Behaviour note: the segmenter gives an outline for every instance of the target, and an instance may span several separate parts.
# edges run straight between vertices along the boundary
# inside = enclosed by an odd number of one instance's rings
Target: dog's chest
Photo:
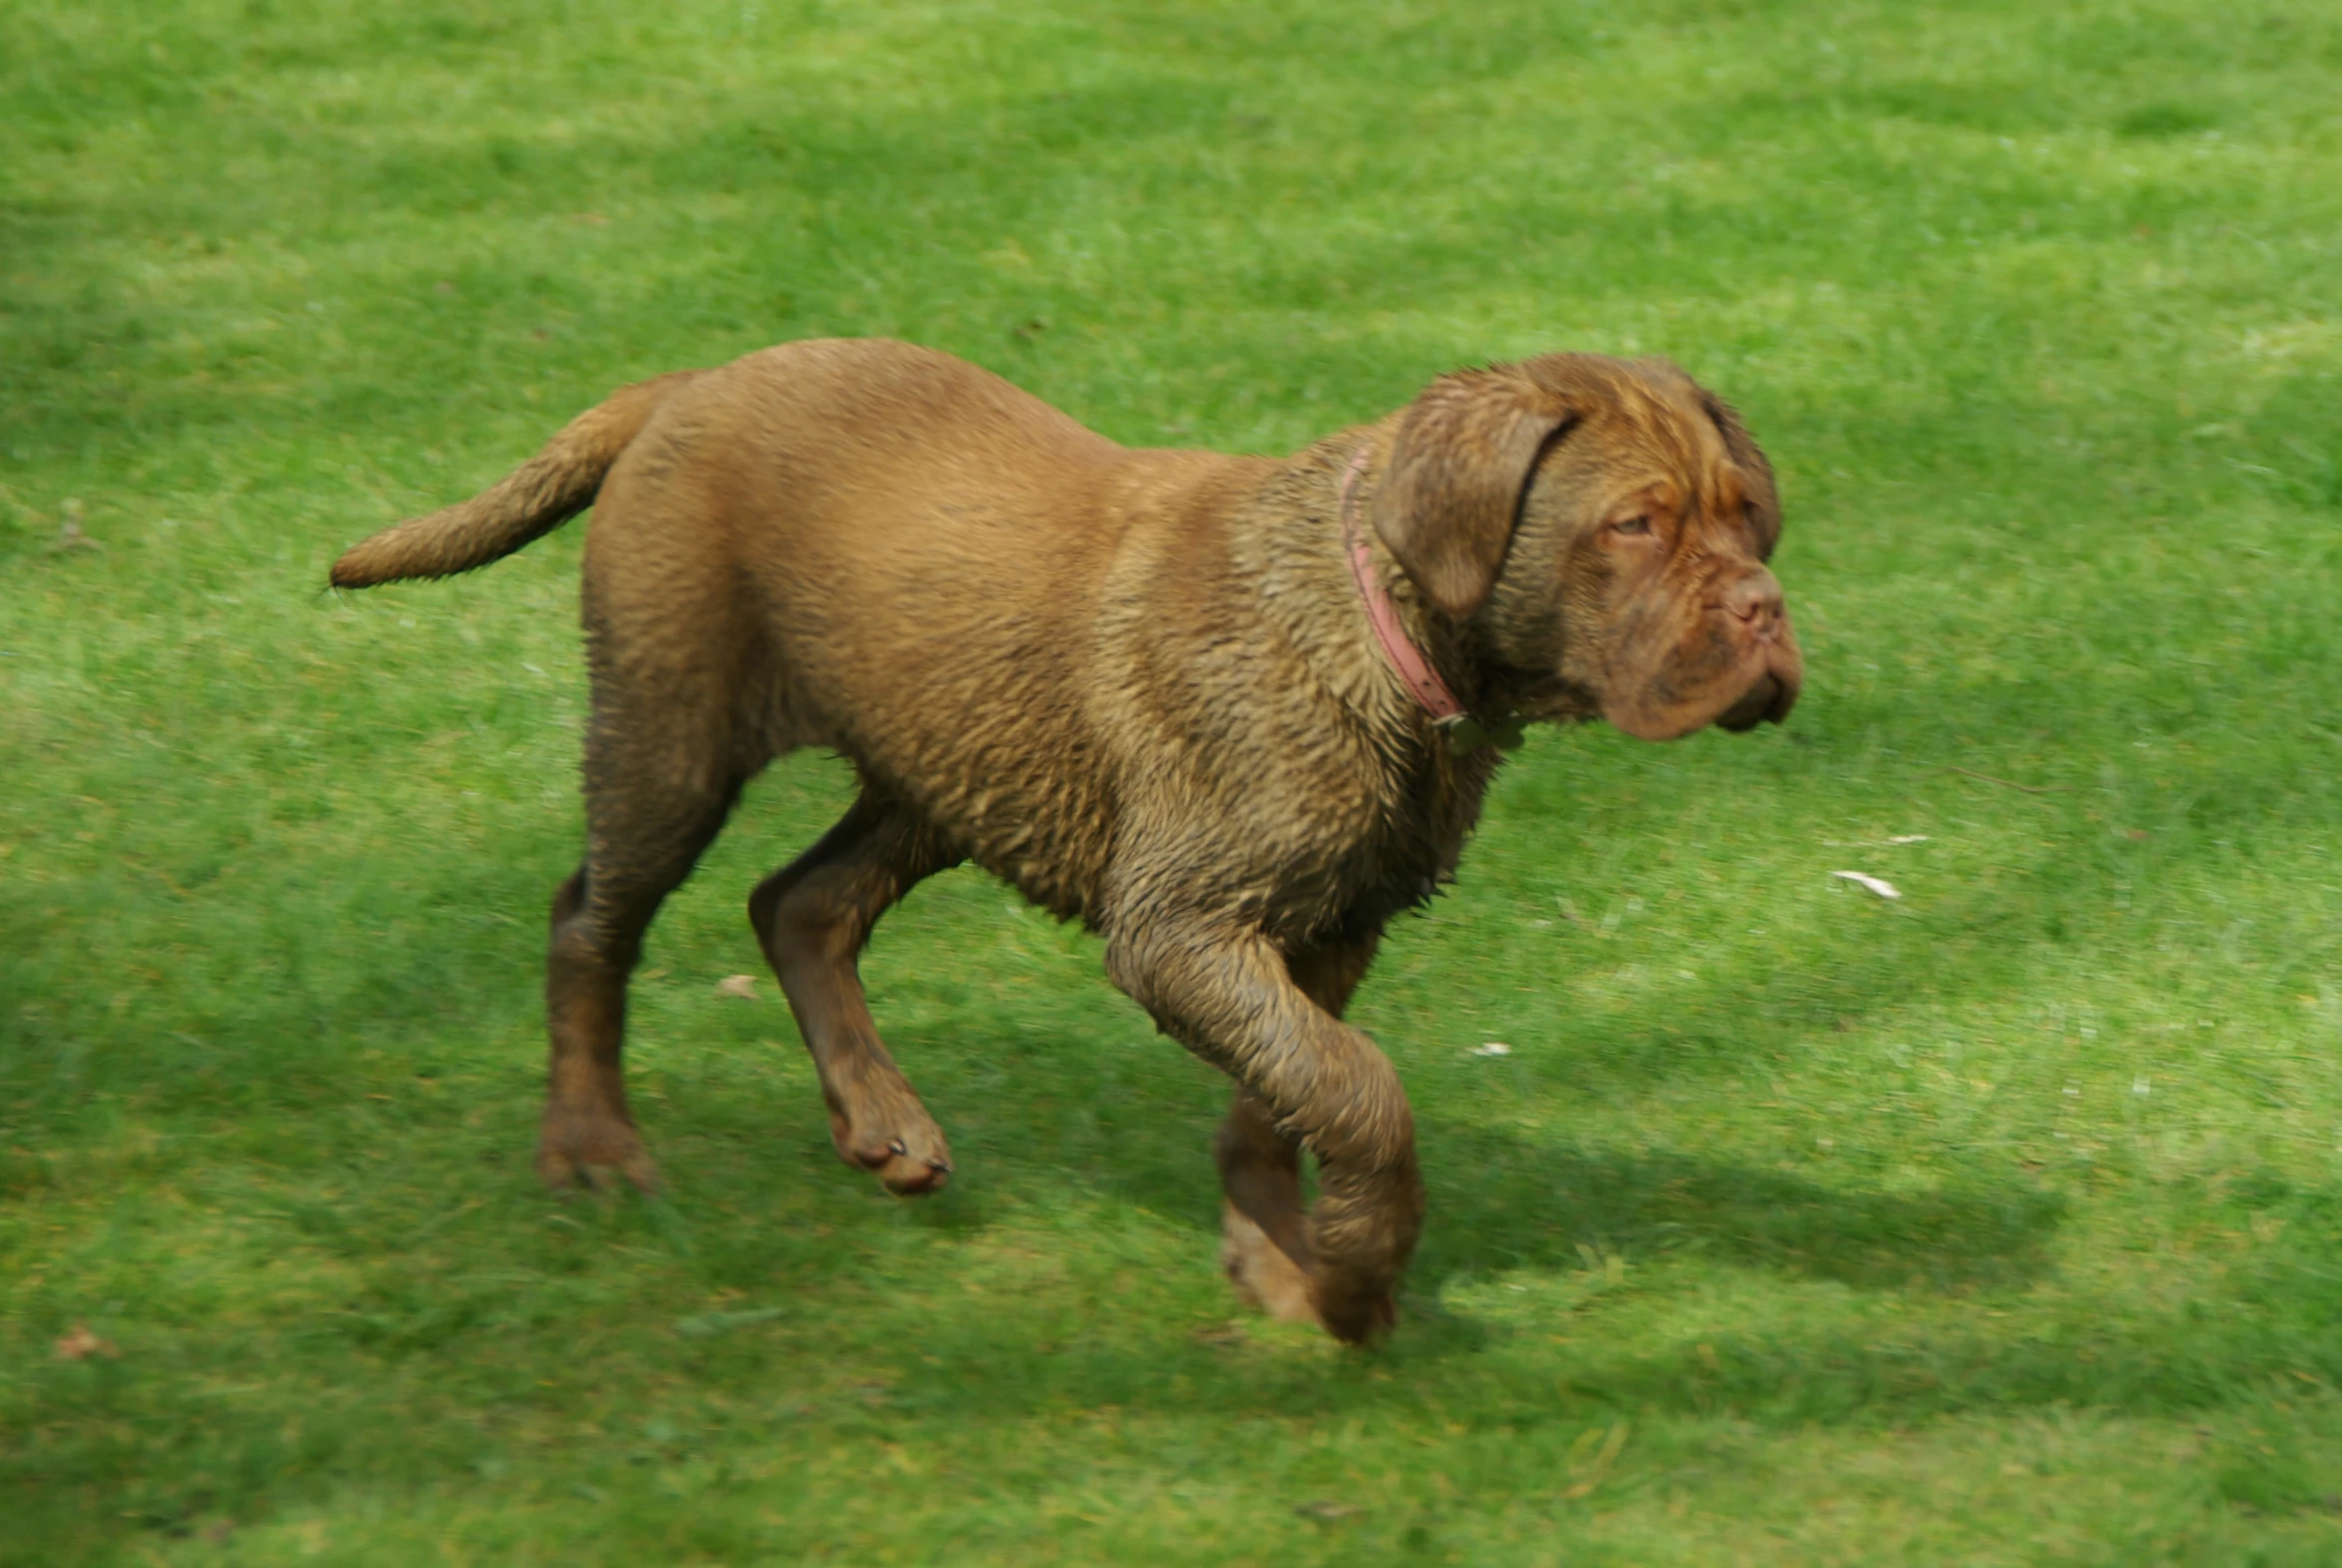
[[[1463,846],[1474,825],[1494,762],[1494,753],[1457,757],[1441,752],[1386,771],[1366,810],[1347,813],[1346,830],[1317,838],[1313,854],[1297,855],[1287,863],[1281,888],[1269,898],[1276,907],[1267,924],[1289,942],[1370,935],[1404,910],[1420,907],[1453,880]]]

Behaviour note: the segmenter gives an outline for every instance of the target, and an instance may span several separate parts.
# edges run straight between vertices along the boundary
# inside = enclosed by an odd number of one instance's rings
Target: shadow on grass
[[[1535,1327],[1440,1307],[1432,1293],[1468,1259],[1476,1263],[1522,1209],[1468,1203],[1417,1261],[1397,1337],[1378,1352],[1296,1349],[1291,1331],[1258,1324],[1205,1336],[1137,1332],[1112,1314],[1036,1342],[1029,1318],[916,1309],[922,1326],[888,1397],[898,1407],[952,1420],[1005,1419],[1052,1407],[1113,1405],[1231,1418],[1313,1419],[1369,1410],[1510,1431],[1585,1421],[1586,1406],[1748,1420],[1764,1427],[1907,1422],[1955,1413],[2075,1407],[2164,1417],[2264,1398],[2273,1379],[2292,1395],[2342,1381],[2342,1339],[2332,1282],[2342,1271],[2342,1194],[2286,1187],[2249,1205],[2280,1222],[2295,1244],[2245,1263],[2218,1300],[2050,1296],[2012,1315],[1962,1304],[1958,1287],[2019,1280],[2046,1267],[2043,1246],[2062,1215],[2054,1201],[2022,1194],[1899,1198],[1833,1192],[1799,1179],[1665,1155],[1659,1158],[1560,1161],[1554,1187],[1579,1193],[1585,1214],[1689,1252],[1861,1283],[1922,1283],[1953,1291],[1949,1299],[1882,1317],[1825,1312],[1812,1324],[1778,1318],[1744,1329],[1721,1323],[1671,1333],[1564,1313]],[[787,1364],[774,1346],[731,1351],[772,1368]],[[1702,1258],[1666,1276],[1689,1290]],[[1686,1220],[1664,1218],[1673,1202],[1700,1205]],[[1547,1254],[1571,1250],[1555,1224]]]
[[[1418,1124],[1430,1190],[1430,1216],[1408,1287],[1432,1297],[1449,1281],[1510,1269],[1575,1270],[1613,1256],[1637,1265],[1678,1258],[1881,1290],[1957,1294],[2026,1284],[2051,1270],[2050,1243],[2067,1214],[2066,1198],[2021,1180],[1954,1179],[1928,1191],[1881,1191],[1867,1169],[1833,1177],[1663,1148],[1632,1151],[1526,1138],[1455,1119],[1450,1096]],[[930,1098],[960,1153],[964,1177],[942,1200],[894,1213],[894,1204],[867,1200],[861,1176],[835,1169],[824,1129],[801,1107],[742,1107],[713,1096],[677,1095],[685,1140],[708,1134],[725,1144],[754,1139],[767,1111],[781,1109],[788,1126],[780,1150],[745,1162],[718,1155],[701,1166],[701,1181],[775,1183],[818,1205],[846,1237],[897,1238],[906,1224],[937,1239],[975,1237],[1008,1213],[1046,1211],[1073,1195],[1127,1204],[1193,1231],[1199,1263],[1217,1233],[1219,1198],[1207,1145],[1224,1100],[1218,1084],[1173,1053],[1101,1051],[1095,1041],[1020,1035],[997,1050],[1026,1070],[980,1086],[949,1070],[933,1075]],[[946,1048],[905,1033],[905,1059],[935,1061]],[[764,1273],[746,1252],[730,1266],[744,1284]],[[985,1043],[960,1037],[960,1052]]]
[[[1580,1268],[1591,1254],[1640,1262],[1678,1254],[1858,1287],[1958,1293],[2025,1283],[2049,1270],[2048,1244],[2067,1213],[2063,1196],[2023,1184],[1952,1183],[1930,1191],[1884,1192],[1861,1171],[1833,1182],[1790,1172],[1663,1149],[1639,1153],[1526,1142],[1480,1128],[1430,1121],[1420,1129],[1432,1204],[1424,1239],[1410,1276],[1417,1289],[1434,1290],[1447,1280],[1509,1269]],[[1124,1117],[1089,1123],[1079,1149],[1068,1149],[1029,1108],[994,1107],[981,1137],[955,1137],[965,1178],[946,1198],[894,1216],[891,1203],[865,1202],[861,1175],[836,1169],[823,1130],[794,1127],[781,1141],[799,1146],[797,1156],[708,1163],[703,1180],[804,1185],[841,1224],[970,1237],[990,1227],[1003,1203],[1017,1209],[1053,1205],[1072,1192],[1126,1202],[1215,1236],[1220,1201],[1207,1151],[1219,1096],[1178,1104],[1157,1086],[1134,1087],[1127,1078],[1100,1091],[1141,1103]],[[1055,1087],[1071,1100],[1083,1089],[1060,1081]]]
[[[2065,1202],[2055,1194],[2016,1186],[1948,1188],[1904,1195],[1828,1184],[1798,1175],[1667,1151],[1639,1154],[1531,1146],[1477,1129],[1434,1125],[1423,1133],[1433,1191],[1431,1221],[1412,1276],[1424,1288],[1459,1275],[1513,1267],[1580,1266],[1592,1256],[1691,1253],[1733,1265],[1800,1274],[1862,1287],[1958,1291],[2023,1282],[2047,1270],[2046,1243],[2065,1214]]]

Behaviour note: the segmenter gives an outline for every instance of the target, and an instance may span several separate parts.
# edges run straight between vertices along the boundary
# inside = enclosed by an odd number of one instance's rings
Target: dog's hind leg
[[[873,791],[866,791],[841,821],[804,855],[760,884],[750,899],[750,918],[817,1069],[838,1155],[849,1165],[876,1172],[889,1189],[904,1195],[930,1192],[942,1186],[953,1169],[944,1137],[880,1041],[859,979],[857,959],[880,915],[918,881],[959,861],[930,827]]]
[[[1301,1140],[1277,1127],[1274,1114],[1257,1092],[1238,1084],[1228,1114],[1213,1140],[1213,1153],[1224,1186],[1221,1263],[1237,1293],[1282,1321],[1317,1321],[1317,1314],[1309,1299],[1309,1259],[1300,1168]],[[1287,967],[1295,984],[1330,1017],[1340,1019],[1377,946],[1376,937],[1316,945],[1288,955]]]
[[[547,1184],[601,1183],[613,1170],[646,1190],[656,1189],[656,1171],[627,1109],[621,1065],[627,983],[651,920],[664,897],[683,881],[721,826],[749,769],[724,753],[718,721],[675,705],[652,702],[623,703],[597,690],[596,712],[586,741],[585,786],[588,847],[585,860],[554,896],[546,980],[547,1015],[551,1041],[549,1083],[535,1167]]]

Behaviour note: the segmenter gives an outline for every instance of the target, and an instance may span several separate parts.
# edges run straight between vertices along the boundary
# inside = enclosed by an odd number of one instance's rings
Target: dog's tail
[[[490,488],[461,503],[397,523],[350,548],[333,565],[329,579],[336,588],[364,587],[400,579],[438,577],[476,568],[514,552],[593,503],[606,473],[664,400],[703,372],[684,371],[623,387],[601,403],[570,421],[532,458]]]

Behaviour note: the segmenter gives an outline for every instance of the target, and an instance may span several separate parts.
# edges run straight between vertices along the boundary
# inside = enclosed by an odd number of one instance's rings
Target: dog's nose
[[[1761,569],[1738,582],[1725,596],[1724,607],[1733,618],[1748,626],[1760,640],[1770,640],[1778,636],[1785,612],[1784,596],[1777,579],[1768,571]]]

